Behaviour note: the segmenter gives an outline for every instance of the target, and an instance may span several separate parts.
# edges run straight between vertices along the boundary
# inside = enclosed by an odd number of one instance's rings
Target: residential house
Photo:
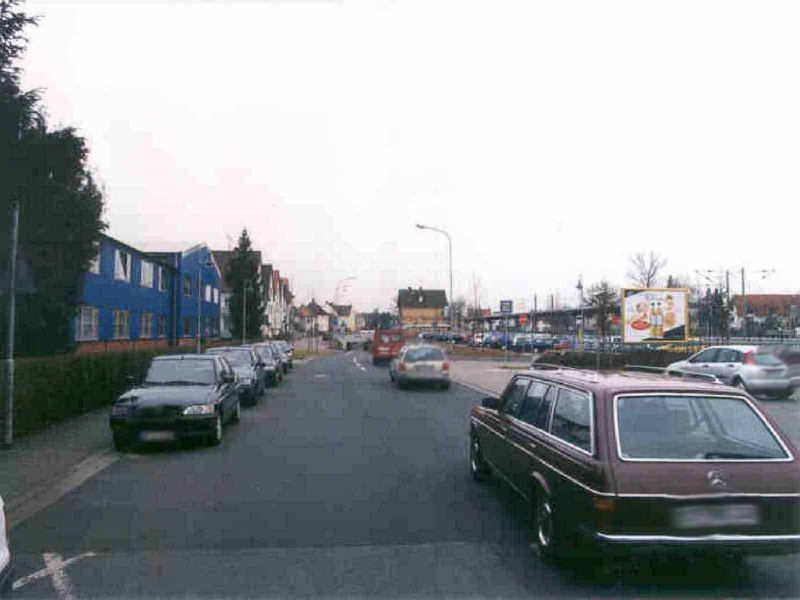
[[[297,311],[297,319],[295,323],[297,328],[307,333],[313,333],[322,334],[330,331],[330,319],[331,315],[321,306],[312,299],[309,304],[300,306]]]
[[[84,276],[79,294],[79,308],[74,323],[74,337],[79,353],[101,352],[120,350],[151,349],[184,343],[190,345],[196,329],[197,309],[197,272],[201,274],[200,301],[201,331],[205,337],[215,337],[218,331],[212,322],[218,317],[219,271],[213,263],[204,264],[208,251],[205,245],[196,246],[182,253],[148,253],[130,246],[121,241],[102,234],[98,253]],[[189,289],[190,295],[183,295],[185,284]]]
[[[352,305],[343,305],[327,302],[327,304],[330,308],[329,314],[331,315],[330,319],[331,323],[331,329],[340,332],[353,332],[357,330],[356,318],[355,311],[353,311]]]
[[[400,323],[405,328],[411,328],[420,329],[446,326],[445,309],[448,305],[445,291],[434,289],[425,290],[421,288],[415,289],[409,288],[398,290],[398,307]]]
[[[265,335],[276,337],[288,334],[290,330],[291,307],[294,297],[290,290],[288,277],[281,277],[280,271],[276,269],[271,265],[262,265],[262,276],[269,275],[269,280],[265,279]]]

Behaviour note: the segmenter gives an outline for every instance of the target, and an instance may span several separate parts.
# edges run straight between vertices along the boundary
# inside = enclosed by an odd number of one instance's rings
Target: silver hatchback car
[[[736,386],[753,394],[766,395],[773,398],[787,398],[793,394],[795,387],[787,365],[777,356],[765,347],[750,345],[711,346],[684,360],[669,365],[668,370],[674,370],[714,375],[723,383]]]
[[[397,357],[391,361],[389,367],[390,381],[397,384],[399,388],[411,383],[426,383],[437,384],[444,389],[449,389],[450,382],[449,362],[444,352],[440,347],[429,344],[408,345],[401,349]]]

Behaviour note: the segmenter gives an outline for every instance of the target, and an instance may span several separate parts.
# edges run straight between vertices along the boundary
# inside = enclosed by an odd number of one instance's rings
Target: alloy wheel
[[[551,548],[552,544],[554,529],[554,522],[552,509],[550,505],[549,500],[545,498],[537,501],[536,528],[537,544],[545,552]]]

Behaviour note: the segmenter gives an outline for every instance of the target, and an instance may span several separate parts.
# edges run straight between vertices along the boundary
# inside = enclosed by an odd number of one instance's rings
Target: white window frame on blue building
[[[154,263],[147,261],[143,260],[141,261],[140,278],[140,285],[143,287],[153,288],[154,284]]]
[[[114,309],[112,315],[113,335],[113,339],[129,339],[130,335],[130,311],[126,310]],[[120,318],[124,316],[124,331],[120,324]]]
[[[80,306],[76,320],[76,341],[95,341],[99,339],[99,309],[92,306]]]
[[[115,251],[115,263],[114,276],[115,280],[130,282],[131,278],[132,257],[131,253],[117,248]]]

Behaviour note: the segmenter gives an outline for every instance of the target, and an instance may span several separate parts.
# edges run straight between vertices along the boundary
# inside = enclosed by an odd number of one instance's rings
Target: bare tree
[[[655,287],[659,280],[659,275],[668,261],[651,251],[648,255],[642,252],[636,254],[629,258],[629,268],[627,276],[637,287],[648,288]]]

